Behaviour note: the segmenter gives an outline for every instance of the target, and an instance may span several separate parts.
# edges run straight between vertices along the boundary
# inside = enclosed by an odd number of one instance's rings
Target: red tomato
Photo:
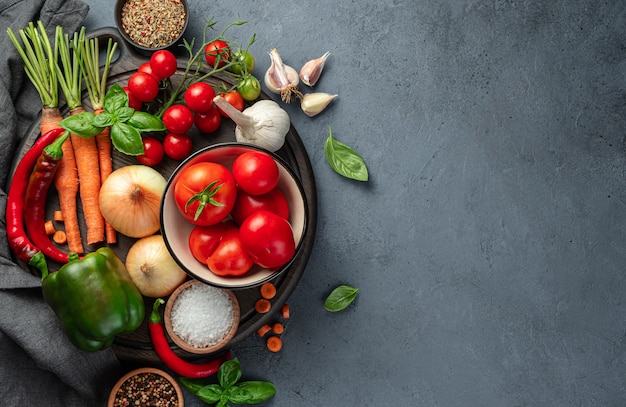
[[[231,216],[236,223],[240,225],[251,215],[258,210],[266,210],[276,214],[286,219],[289,219],[290,213],[288,202],[284,194],[280,188],[275,188],[268,193],[261,195],[251,195],[240,189],[238,190],[235,204],[231,212]]]
[[[232,223],[228,221],[224,221],[213,225],[207,226],[194,226],[189,236],[188,241],[190,250],[195,259],[204,264],[206,264],[208,258],[216,249],[224,232],[231,227],[234,227]]]
[[[167,156],[175,160],[181,160],[185,158],[191,154],[193,147],[191,137],[187,134],[183,133],[183,134],[168,133],[164,138],[163,145],[164,151]]]
[[[210,162],[201,162],[183,168],[178,175],[174,188],[174,197],[178,208],[183,217],[194,224],[208,226],[219,222],[228,216],[235,202],[237,190],[233,176],[227,168],[221,164]]]
[[[240,276],[248,272],[253,267],[254,263],[242,246],[238,230],[235,226],[225,232],[222,236],[218,245],[215,250],[208,258],[206,263],[211,272],[219,276]]]
[[[231,91],[220,95],[227,101],[227,102],[240,111],[244,110],[245,101],[241,96],[235,89]],[[228,118],[229,116],[220,109],[219,111],[223,116]]]
[[[228,43],[219,39],[208,44],[205,48],[205,57],[207,62],[210,66],[215,67],[216,62],[219,54],[220,60],[218,64],[219,67],[225,66],[227,64],[230,57],[230,48]]]
[[[239,187],[249,194],[254,195],[264,194],[272,190],[278,185],[279,177],[279,169],[277,164],[273,158],[267,153],[260,151],[250,151],[242,154],[235,159],[232,166],[232,173]]]
[[[151,62],[145,62],[138,67],[137,71],[146,73],[153,77],[158,83],[162,78],[161,78],[154,72],[150,63]]]
[[[136,156],[139,163],[144,165],[153,167],[159,164],[162,160],[164,156],[164,148],[161,142],[157,139],[153,137],[144,137],[142,141],[144,148],[144,154]]]
[[[158,81],[152,76],[144,72],[135,72],[128,78],[128,86],[129,90],[136,99],[142,102],[150,102],[157,96],[159,89]]]
[[[149,63],[153,72],[157,77],[162,79],[171,77],[175,73],[177,69],[177,60],[175,56],[171,51],[165,50],[159,50],[154,52],[150,58],[150,62]]]
[[[213,133],[218,129],[221,123],[221,115],[219,111],[215,105],[212,108],[205,112],[198,112],[194,113],[194,123],[197,129],[202,133],[208,134]]]
[[[135,110],[141,110],[143,106],[143,102],[142,102],[135,97],[130,91],[127,85],[123,87],[124,90],[127,94],[130,103],[127,105]]]
[[[169,132],[180,134],[187,133],[193,125],[193,114],[187,106],[180,104],[174,104],[166,109],[162,116],[163,123]]]
[[[211,109],[214,105],[213,100],[215,96],[215,92],[211,85],[204,82],[197,82],[190,85],[185,92],[184,95],[185,104],[194,112],[205,112]]]
[[[295,242],[290,223],[285,219],[271,212],[264,210],[259,210],[250,215],[242,224],[239,231],[242,244],[244,248],[253,261],[262,267],[271,269],[280,267],[289,262],[293,257],[295,253]]]

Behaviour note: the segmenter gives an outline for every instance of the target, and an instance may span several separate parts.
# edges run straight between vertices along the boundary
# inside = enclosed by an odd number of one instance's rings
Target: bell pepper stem
[[[47,277],[48,273],[47,261],[43,252],[39,251],[30,259],[29,264],[34,267],[41,272],[41,279],[42,281]]]
[[[162,322],[162,318],[159,311],[159,307],[166,302],[161,298],[157,298],[154,303],[152,312],[150,316],[150,322],[155,324],[159,324]]]

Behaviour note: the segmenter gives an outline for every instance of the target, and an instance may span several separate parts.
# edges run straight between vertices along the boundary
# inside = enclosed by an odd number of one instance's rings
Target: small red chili
[[[24,227],[24,212],[25,194],[31,173],[38,159],[45,147],[58,138],[58,137],[65,129],[60,128],[44,133],[25,154],[16,167],[7,196],[6,221],[7,236],[10,248],[17,256],[21,260],[36,268],[43,274],[48,272],[45,256],[41,251],[28,237]]]
[[[196,364],[187,361],[181,358],[173,352],[166,339],[162,323],[162,318],[159,312],[159,308],[165,301],[159,297],[154,303],[153,308],[148,325],[151,338],[155,351],[164,364],[178,375],[189,378],[205,378],[210,376],[216,374],[221,364],[230,358],[230,351],[226,352],[217,358],[208,362]]]
[[[58,165],[63,156],[62,146],[69,136],[69,132],[65,132],[63,135],[44,148],[37,161],[30,176],[24,199],[28,214],[25,218],[26,228],[27,232],[35,245],[49,258],[55,261],[63,264],[68,262],[68,254],[55,246],[51,241],[45,230],[45,215],[46,199],[48,192],[50,186],[54,180]]]

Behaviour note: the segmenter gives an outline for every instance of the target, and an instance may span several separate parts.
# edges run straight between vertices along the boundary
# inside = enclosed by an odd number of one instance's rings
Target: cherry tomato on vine
[[[244,248],[253,261],[262,267],[272,269],[282,266],[291,260],[295,253],[295,242],[290,223],[285,219],[280,216],[265,210],[260,210],[255,212],[251,215],[241,224],[239,232],[241,241]]]
[[[153,72],[158,78],[162,79],[171,77],[175,73],[177,69],[177,60],[175,55],[171,51],[165,50],[158,50],[151,55],[149,63]]]
[[[175,160],[181,160],[185,158],[191,154],[193,146],[191,138],[188,134],[184,133],[180,134],[171,133],[167,133],[165,137],[164,136],[163,147],[164,151],[167,156]]]
[[[231,216],[236,223],[240,225],[251,215],[255,212],[261,210],[266,210],[276,214],[286,219],[289,219],[290,211],[288,202],[284,194],[280,188],[275,188],[268,193],[260,195],[251,195],[240,189],[238,190],[235,204],[231,212]]]
[[[188,108],[195,112],[206,112],[214,106],[213,100],[215,96],[215,92],[211,85],[205,82],[195,82],[188,87],[184,94],[184,101]]]
[[[151,62],[145,62],[138,67],[137,72],[143,72],[148,74],[154,78],[158,83],[162,78],[155,74],[150,63]]]
[[[259,80],[255,77],[248,74],[238,80],[237,89],[242,98],[246,101],[252,101],[256,100],[260,96],[261,90],[261,86]]]
[[[234,107],[240,111],[244,111],[245,102],[244,100],[237,90],[233,90],[228,92],[220,94],[222,97]],[[229,116],[220,109],[219,111],[223,116],[228,118]]]
[[[238,75],[242,75],[246,73],[251,74],[255,67],[255,60],[254,56],[247,51],[240,49],[232,54],[232,61],[236,63],[231,68],[232,72]]]
[[[183,168],[177,176],[174,188],[174,196],[177,207],[183,217],[193,224],[207,226],[220,222],[228,216],[235,202],[237,191],[237,187],[230,171],[223,165],[212,162],[200,162]]]
[[[123,88],[127,95],[130,103],[127,105],[135,110],[141,110],[143,106],[143,102],[142,102],[135,97],[130,91],[128,87],[129,86],[124,86]]]
[[[219,127],[221,123],[221,115],[219,110],[214,106],[206,112],[198,112],[194,113],[194,123],[196,127],[201,133],[208,134],[214,133]]]
[[[188,132],[193,125],[193,113],[187,106],[180,104],[174,104],[166,109],[162,116],[163,123],[167,130],[172,133],[182,134]]]
[[[150,102],[156,97],[159,91],[159,87],[158,83],[153,76],[144,72],[137,71],[131,75],[128,80],[128,86],[129,90],[136,99],[142,102]]]
[[[221,67],[226,65],[230,57],[230,47],[228,43],[224,41],[220,40],[216,40],[209,43],[205,48],[205,56],[207,63],[214,68],[219,55],[219,61],[218,66]]]
[[[273,158],[267,153],[260,151],[248,151],[238,156],[234,161],[232,165],[232,173],[239,188],[252,195],[259,195],[264,194],[272,190],[278,185],[279,177],[279,169],[277,164]]]
[[[144,154],[136,156],[139,163],[144,165],[153,167],[161,163],[161,162],[164,157],[164,148],[162,143],[157,139],[153,137],[144,137],[142,141],[144,148]]]

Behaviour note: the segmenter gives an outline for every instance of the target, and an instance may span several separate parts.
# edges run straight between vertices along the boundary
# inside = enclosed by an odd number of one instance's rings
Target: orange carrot
[[[66,243],[67,243],[67,237],[65,232],[61,230],[54,232],[53,237],[53,241],[58,244],[62,245]]]
[[[58,107],[43,107],[41,111],[40,132],[44,134],[49,131],[60,127],[58,123],[63,119],[62,115]]]
[[[265,282],[267,283],[262,284],[260,288],[260,293],[262,298],[267,299],[272,299],[276,294],[276,288],[274,284],[270,282]]]
[[[289,319],[290,317],[290,309],[288,304],[283,304],[281,308],[281,315],[283,319]]]
[[[277,322],[272,325],[272,330],[275,334],[279,335],[283,333],[284,332],[284,328],[283,324]]]
[[[271,336],[267,339],[266,344],[268,349],[272,352],[277,352],[281,350],[282,346],[282,341],[280,337],[276,336]]]
[[[269,300],[261,298],[256,301],[255,306],[255,310],[259,313],[265,313],[269,312],[271,308],[271,304]]]
[[[110,129],[107,127],[99,134],[95,136],[98,153],[98,160],[100,172],[100,180],[101,184],[105,181],[108,176],[112,173],[113,169],[111,152],[112,150],[112,145],[110,137]],[[112,244],[116,243],[117,239],[117,232],[105,219],[105,234],[107,243]],[[97,115],[102,113],[105,109],[98,109],[93,112]]]
[[[45,222],[44,227],[45,232],[47,235],[51,235],[55,233],[56,230],[55,229],[53,222],[50,220],[49,220]]]
[[[260,327],[257,331],[257,333],[259,337],[262,337],[273,329],[272,328],[269,324],[264,324],[264,325]]]

